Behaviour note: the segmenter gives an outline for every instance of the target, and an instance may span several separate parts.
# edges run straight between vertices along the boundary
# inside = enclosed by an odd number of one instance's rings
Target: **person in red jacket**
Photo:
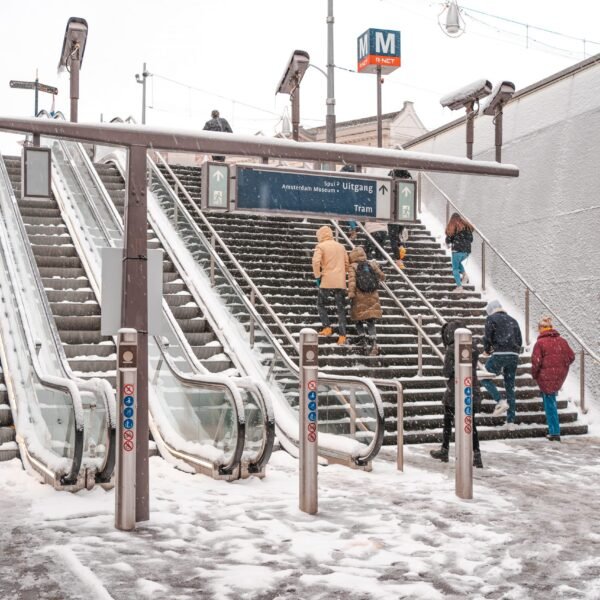
[[[560,441],[560,426],[557,409],[556,397],[566,378],[570,367],[576,357],[568,343],[553,327],[551,317],[543,317],[538,324],[539,335],[532,353],[532,377],[537,383],[541,392],[549,430],[547,437],[550,441]]]

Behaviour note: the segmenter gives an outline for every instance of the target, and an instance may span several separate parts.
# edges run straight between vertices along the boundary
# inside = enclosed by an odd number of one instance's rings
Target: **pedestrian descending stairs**
[[[76,376],[85,379],[95,377],[106,378],[114,389],[116,382],[116,351],[113,339],[100,333],[100,308],[57,203],[55,198],[27,200],[21,199],[21,159],[17,157],[4,157],[5,162],[25,227],[70,368]]]
[[[224,352],[222,345],[217,341],[216,337],[199,306],[195,303],[189,290],[177,270],[175,265],[169,256],[165,253],[163,264],[163,291],[164,297],[199,362],[210,372],[231,375],[238,375],[231,360]],[[95,166],[107,191],[112,199],[119,213],[123,216],[126,192],[125,183],[116,166],[112,164],[96,164]],[[162,248],[161,244],[150,226],[148,232],[148,248]]]
[[[316,240],[316,230],[329,221],[213,212],[205,212],[209,221],[293,335],[297,337],[303,327],[320,328],[316,307],[317,292],[311,267],[311,259]],[[380,294],[384,315],[377,325],[378,341],[383,353],[377,357],[364,356],[353,346],[338,347],[335,343],[337,336],[320,340],[320,368],[328,373],[401,380],[405,390],[405,442],[430,442],[440,440],[443,421],[442,397],[445,387],[441,361],[424,342],[422,376],[417,375],[417,331],[394,301],[382,290]],[[409,226],[405,274],[445,320],[459,318],[478,336],[482,336],[485,322],[484,302],[471,285],[464,286],[468,292],[458,297],[450,293],[454,286],[449,258],[424,225],[418,222]],[[517,428],[511,431],[501,426],[505,418],[492,416],[494,404],[484,390],[484,401],[478,424],[482,439],[542,436],[547,432],[542,402],[535,382],[531,379],[529,357],[522,356],[517,374]],[[424,329],[436,343],[440,343],[440,323],[419,296],[395,270],[386,265],[384,269],[390,289],[413,317],[421,314]],[[564,399],[559,399],[562,435],[587,433],[587,426],[577,422],[578,412]],[[172,167],[176,175],[199,205],[201,186],[200,169],[195,167]],[[382,391],[386,412],[386,443],[395,444],[396,411],[395,395],[386,389]],[[208,238],[211,233],[181,192],[182,200]],[[251,290],[223,252],[222,257],[247,294]],[[284,348],[293,356],[294,352],[286,338],[273,328]],[[264,320],[273,325],[272,319],[263,311]],[[170,183],[174,183],[163,167],[162,172]],[[224,299],[231,305],[237,301],[232,297]],[[351,337],[354,329],[350,323],[349,333]],[[365,244],[360,237],[355,243]],[[331,305],[330,314],[335,312]]]

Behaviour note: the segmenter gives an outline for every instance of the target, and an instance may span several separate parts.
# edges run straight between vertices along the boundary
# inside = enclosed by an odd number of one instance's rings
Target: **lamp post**
[[[147,78],[152,75],[147,70],[147,65],[144,61],[143,65],[143,69],[141,75],[136,73],[135,77],[137,83],[142,84],[142,116],[141,123],[144,124],[146,123],[146,82]]]
[[[327,69],[327,93],[326,106],[327,110],[326,119],[326,143],[336,143],[336,123],[335,108],[334,85],[334,47],[333,28],[334,24],[333,7],[333,0],[328,0],[327,33],[328,46]]]
[[[82,18],[71,17],[67,24],[59,65],[59,69],[67,69],[70,73],[70,118],[71,122],[78,122],[79,77],[79,74],[84,53],[88,31],[88,26],[86,20]]]

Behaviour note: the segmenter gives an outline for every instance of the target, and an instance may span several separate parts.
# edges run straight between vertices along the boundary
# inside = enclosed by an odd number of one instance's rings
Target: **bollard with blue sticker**
[[[134,530],[136,520],[136,454],[137,368],[137,332],[133,329],[120,329],[118,333],[117,366],[118,416],[116,479],[115,510],[115,527],[122,530]]]
[[[460,328],[455,331],[455,444],[456,461],[455,484],[455,492],[458,497],[464,499],[473,499],[473,452],[472,441],[473,419],[473,397],[472,378],[473,374],[472,357],[472,334],[470,330],[465,328]]]
[[[317,483],[318,469],[318,341],[318,334],[313,329],[305,328],[300,331],[300,366],[299,409],[300,413],[299,424],[300,490],[299,506],[301,510],[309,514],[316,514],[318,509],[318,487]]]

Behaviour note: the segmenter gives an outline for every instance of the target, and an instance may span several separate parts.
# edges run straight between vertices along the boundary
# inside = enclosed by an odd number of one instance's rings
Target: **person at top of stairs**
[[[231,127],[228,121],[224,118],[220,117],[220,114],[218,110],[213,110],[211,113],[211,119],[206,122],[202,130],[232,133]],[[226,157],[218,155],[213,155],[212,157],[213,161],[224,162]]]
[[[406,255],[406,249],[404,245],[408,240],[408,228],[400,224],[394,223],[389,223],[387,227],[391,250],[392,257],[399,269],[404,269],[405,267],[403,260]],[[412,179],[411,173],[404,169],[393,169],[388,174],[389,177],[393,177],[397,179]]]
[[[567,377],[570,365],[575,361],[575,355],[568,343],[554,328],[551,317],[547,316],[541,319],[538,324],[539,334],[532,353],[532,375],[541,390],[549,431],[547,437],[551,441],[560,441],[560,426],[556,401],[557,394]]]
[[[365,229],[380,246],[384,249],[388,231],[386,222],[374,221],[368,221],[364,223]],[[384,260],[383,256],[379,250],[371,240],[372,239],[367,238],[366,247],[366,254],[370,260]]]
[[[430,456],[443,462],[448,462],[450,437],[452,432],[452,426],[455,416],[455,343],[454,336],[457,329],[466,326],[456,319],[443,324],[441,330],[441,338],[446,351],[444,358],[443,374],[447,382],[443,398],[444,410],[444,419],[442,445],[440,449],[430,451]],[[476,427],[475,416],[481,407],[481,392],[477,372],[479,353],[474,339],[472,345],[472,419],[473,467],[483,468],[478,435]]]
[[[459,293],[463,293],[463,283],[468,283],[468,277],[462,263],[467,259],[471,252],[471,245],[473,241],[473,231],[474,227],[465,219],[460,214],[455,212],[451,216],[445,230],[446,236],[445,243],[451,247],[452,253],[452,271],[456,283],[456,287],[452,292]]]
[[[316,284],[318,288],[317,308],[323,327],[319,335],[328,336],[333,334],[327,309],[326,302],[332,294],[335,300],[337,309],[339,333],[338,344],[343,346],[346,342],[347,329],[346,310],[346,278],[349,266],[349,258],[343,245],[333,239],[333,233],[330,227],[324,226],[317,231],[316,235],[318,242],[315,248],[312,259],[312,266]]]
[[[379,283],[385,280],[385,275],[375,261],[367,262],[367,257],[363,247],[355,247],[349,254],[350,267],[348,273],[348,296],[351,301],[351,318],[355,323],[357,331],[357,344],[371,356],[376,356],[381,352],[376,342],[376,331],[375,320],[382,317],[382,310],[378,292]]]

